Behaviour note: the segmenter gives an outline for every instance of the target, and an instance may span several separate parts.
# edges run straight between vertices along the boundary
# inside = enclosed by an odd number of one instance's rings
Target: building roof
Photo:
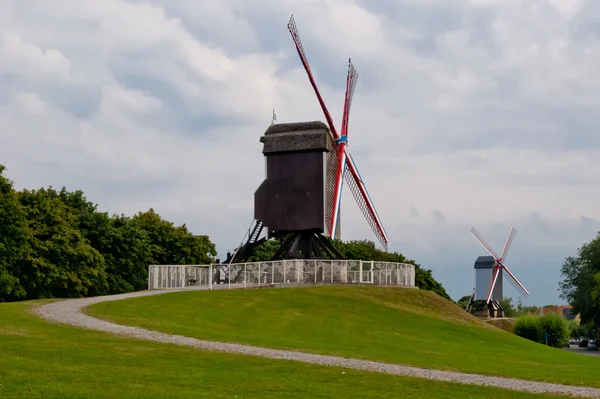
[[[572,306],[568,305],[559,305],[557,306],[550,306],[542,307],[541,311],[542,315],[546,315],[550,313],[554,313],[565,318],[565,319],[570,320],[575,319],[577,315],[573,314],[572,310]]]
[[[276,124],[271,125],[259,140],[264,143],[263,154],[283,153],[290,152],[323,151],[330,151],[333,147],[332,137],[327,125],[319,121]]]
[[[474,266],[475,269],[489,269],[494,267],[495,263],[496,262],[494,257],[492,256],[479,256],[476,260]]]

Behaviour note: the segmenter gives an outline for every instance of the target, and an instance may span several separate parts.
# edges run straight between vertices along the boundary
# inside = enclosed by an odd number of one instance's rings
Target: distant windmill
[[[502,277],[504,276],[517,290],[527,296],[530,294],[509,269],[505,266],[504,261],[508,251],[516,233],[514,227],[511,228],[502,252],[500,256],[494,251],[473,227],[470,232],[491,256],[482,256],[478,257],[474,264],[475,272],[475,282],[474,293],[467,307],[468,311],[481,316],[502,317],[505,313],[500,304],[503,297]],[[505,270],[508,276],[504,275]]]

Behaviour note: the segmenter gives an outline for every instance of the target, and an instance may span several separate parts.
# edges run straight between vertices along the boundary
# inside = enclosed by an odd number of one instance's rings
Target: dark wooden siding
[[[255,218],[263,221],[270,231],[292,231],[310,229],[318,229],[325,232],[324,173],[324,154],[321,150],[316,152],[271,154],[267,155],[267,178],[261,185],[255,193]]]

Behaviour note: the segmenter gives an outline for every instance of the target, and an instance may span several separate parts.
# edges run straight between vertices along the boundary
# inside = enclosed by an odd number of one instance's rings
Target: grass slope
[[[288,361],[277,361],[246,356],[207,352],[168,344],[162,344],[117,337],[109,334],[48,323],[26,312],[33,303],[0,304],[0,399],[13,399],[58,398],[62,399],[181,398],[392,398],[400,396],[406,398],[526,398],[532,395],[505,390],[423,380],[309,365]]]
[[[152,296],[98,304],[88,308],[87,313],[115,322],[198,338],[337,355],[433,368],[528,379],[576,385],[600,387],[600,382],[592,371],[600,367],[600,358],[583,356],[533,343],[483,322],[459,309],[452,303],[429,291],[375,287],[350,287],[327,286],[319,287],[249,290],[195,291]]]

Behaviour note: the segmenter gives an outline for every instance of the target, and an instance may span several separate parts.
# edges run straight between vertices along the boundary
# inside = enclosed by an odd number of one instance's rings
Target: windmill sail
[[[335,142],[338,161],[335,183],[334,193],[332,197],[329,234],[331,237],[335,236],[339,220],[342,186],[345,179],[360,209],[383,247],[387,252],[388,237],[385,231],[364,183],[352,158],[346,148],[349,116],[352,99],[358,75],[350,60],[345,92],[344,111],[342,119],[342,130],[340,135],[336,129],[333,120],[317,87],[304,50],[293,15],[292,15],[288,24],[288,28],[296,46],[297,51],[326,119]]]
[[[343,177],[346,170],[346,151],[349,116],[354,90],[358,75],[350,59],[349,61],[343,115],[342,120],[341,137],[337,140],[338,146],[337,150],[338,154],[338,162],[336,176],[335,190],[333,196],[333,200],[332,213],[330,219],[330,231],[333,237],[337,232],[341,213],[341,197],[343,182]]]
[[[513,286],[517,291],[521,292],[524,296],[528,296],[530,294],[529,293],[525,288],[509,269],[503,264],[502,263],[502,268],[507,272],[508,276],[506,278]]]

